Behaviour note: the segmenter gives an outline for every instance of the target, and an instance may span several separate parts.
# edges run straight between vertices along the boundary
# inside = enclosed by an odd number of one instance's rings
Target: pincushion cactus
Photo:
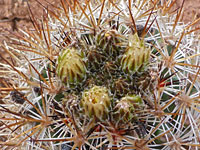
[[[183,6],[176,11],[171,11],[175,1],[117,0],[113,1],[109,0],[83,0],[77,1],[61,0],[59,4],[52,9],[43,5],[45,15],[40,24],[29,9],[33,22],[34,30],[20,30],[22,34],[17,34],[0,46],[10,56],[10,60],[0,56],[3,61],[0,65],[0,77],[5,78],[0,89],[1,97],[0,112],[0,141],[1,149],[67,149],[153,149],[199,149],[199,139],[200,135],[199,128],[199,51],[197,29],[191,28],[199,19],[188,25],[183,24],[180,20]]]

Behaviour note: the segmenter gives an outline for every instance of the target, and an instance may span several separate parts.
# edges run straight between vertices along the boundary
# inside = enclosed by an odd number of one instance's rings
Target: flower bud
[[[134,95],[130,95],[132,96],[127,95],[127,96],[121,98],[121,99],[116,105],[114,109],[114,113],[113,115],[115,120],[122,123],[125,123],[137,116],[134,111],[140,108],[141,108],[142,104],[142,100],[140,96]]]
[[[97,117],[99,119],[105,119],[109,110],[110,103],[111,99],[110,100],[109,94],[107,88],[100,86],[95,86],[93,87],[87,91],[83,92],[82,98],[81,101],[81,106],[83,107],[85,114],[89,116],[90,117]]]
[[[85,79],[86,75],[86,64],[83,59],[83,58],[79,52],[76,49],[72,48],[66,48],[68,49],[64,50],[58,58],[58,63],[56,71],[58,76],[61,80],[64,83],[68,86],[75,85],[82,82]]]
[[[125,53],[123,55],[120,62],[122,70],[127,73],[132,74],[134,74],[136,72],[141,72],[145,70],[147,65],[149,61],[150,51],[151,50],[144,45],[144,41],[139,39],[137,33],[130,37],[129,42],[129,46]]]

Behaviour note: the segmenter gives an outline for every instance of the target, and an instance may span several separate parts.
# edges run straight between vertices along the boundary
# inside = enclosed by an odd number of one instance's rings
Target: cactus
[[[81,0],[77,1],[61,0],[58,5],[53,4],[53,9],[42,4],[47,13],[40,24],[31,12],[34,30],[21,31],[23,35],[7,36],[12,38],[0,46],[12,58],[8,59],[0,55],[3,62],[0,63],[0,79],[2,79],[0,90],[0,149],[4,150],[9,149],[78,149],[82,150],[89,149],[148,149],[152,150],[177,149],[199,149],[199,89],[199,48],[197,30],[191,27],[199,20],[187,25],[180,22],[183,6],[177,11],[172,10],[175,1],[115,0]]]

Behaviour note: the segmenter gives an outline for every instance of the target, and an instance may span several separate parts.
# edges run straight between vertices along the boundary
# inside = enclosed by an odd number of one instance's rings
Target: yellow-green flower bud
[[[83,80],[85,79],[86,73],[86,64],[83,59],[83,56],[74,48],[68,48],[64,50],[58,58],[58,63],[56,71],[58,76],[61,80],[64,83],[68,86],[73,85],[75,85],[79,83]]]
[[[83,92],[82,98],[81,101],[81,106],[83,107],[85,114],[89,116],[90,117],[97,117],[99,119],[105,119],[109,110],[110,102],[111,100],[108,91],[108,89],[104,87],[100,86],[95,86],[93,87],[87,91]]]
[[[151,50],[144,45],[144,40],[140,40],[137,34],[137,33],[135,34],[129,38],[129,45],[126,51],[123,55],[120,63],[123,71],[127,73],[134,74],[132,73],[144,71],[149,61],[150,51]]]
[[[119,34],[117,30],[102,30],[101,32],[97,34],[96,39],[96,44],[98,45],[97,47],[104,52],[104,54],[110,57],[115,57],[119,55],[121,48],[119,45],[120,41],[121,43],[121,37],[120,39]]]
[[[122,123],[126,123],[127,122],[135,117],[136,117],[135,111],[140,108],[141,108],[142,104],[142,100],[140,96],[132,95],[128,95],[126,96],[121,98],[121,99],[116,105],[114,109],[114,113],[113,115],[115,120]]]

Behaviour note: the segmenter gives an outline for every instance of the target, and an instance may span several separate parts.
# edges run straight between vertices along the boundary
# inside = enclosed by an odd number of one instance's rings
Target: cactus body
[[[89,66],[90,70],[94,72],[94,71],[99,70],[97,69],[103,66],[103,62],[104,62],[106,58],[105,57],[103,54],[96,50],[90,50],[87,55],[88,63],[89,61]]]

